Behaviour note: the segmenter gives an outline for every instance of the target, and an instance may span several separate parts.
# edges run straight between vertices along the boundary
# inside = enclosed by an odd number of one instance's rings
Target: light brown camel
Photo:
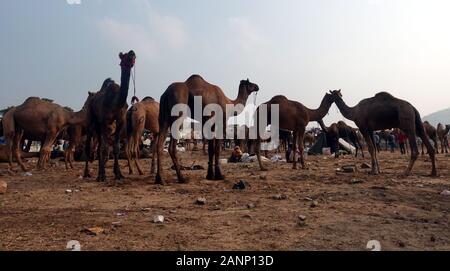
[[[223,130],[226,126],[226,104],[235,105],[240,104],[245,105],[248,98],[251,93],[259,90],[258,86],[247,79],[240,81],[238,97],[234,100],[227,98],[223,92],[218,86],[211,84],[206,81],[199,75],[192,75],[184,82],[175,83],[171,84],[161,97],[159,118],[160,132],[157,137],[157,173],[155,179],[155,183],[163,184],[161,162],[162,152],[167,133],[172,124],[179,117],[171,117],[171,111],[174,105],[179,104],[184,104],[189,106],[192,115],[194,112],[194,96],[202,96],[202,113],[206,105],[213,104],[217,104],[222,108],[223,114]],[[220,180],[225,178],[221,171],[219,163],[220,154],[222,146],[222,140],[215,138],[208,141],[208,153],[209,159],[206,179],[211,180]],[[177,174],[178,182],[183,183],[188,181],[181,174],[179,162],[176,150],[177,140],[171,137],[169,147],[169,153],[172,159]],[[203,119],[196,120],[204,124],[208,120],[213,117],[203,117]],[[191,118],[195,119],[193,114]],[[223,131],[216,131],[217,133]]]
[[[435,151],[429,142],[423,126],[419,112],[408,102],[394,97],[390,94],[386,92],[380,92],[373,97],[362,100],[356,106],[352,107],[347,106],[342,98],[341,90],[331,92],[335,98],[337,106],[344,117],[355,122],[363,135],[368,145],[371,156],[372,164],[371,174],[379,174],[379,167],[376,150],[374,144],[373,131],[394,128],[400,128],[408,137],[410,143],[411,153],[411,158],[404,175],[409,175],[418,156],[418,149],[416,141],[416,134],[420,137],[427,147],[432,165],[432,170],[431,175],[436,177],[437,173],[435,155]]]
[[[21,167],[23,171],[27,170],[21,159],[20,146],[21,139],[24,133],[34,140],[41,141],[42,143],[38,162],[37,169],[45,169],[47,163],[50,157],[53,144],[59,133],[65,128],[70,125],[77,125],[84,122],[86,118],[85,106],[78,112],[70,112],[63,107],[52,102],[46,101],[36,97],[30,97],[22,104],[8,111],[5,116],[3,126],[5,134],[8,156],[9,154],[10,168],[12,170],[12,156],[13,150],[18,163]]]
[[[438,141],[437,133],[437,129],[427,121],[424,121],[423,124],[424,129],[428,137],[428,138],[432,140],[434,144],[434,148],[437,154],[438,152],[439,154],[437,139]],[[422,151],[422,155],[424,155],[424,142],[422,141],[421,147]]]
[[[124,177],[121,172],[119,164],[120,138],[122,131],[125,127],[126,122],[127,102],[131,70],[135,63],[136,55],[132,50],[125,54],[121,53],[119,54],[121,70],[121,82],[120,86],[109,78],[104,81],[102,85],[101,90],[94,94],[91,100],[88,112],[87,133],[85,152],[86,156],[90,155],[91,141],[93,135],[92,131],[94,131],[98,139],[98,157],[99,163],[97,180],[102,182],[106,181],[105,165],[108,158],[108,146],[107,141],[112,130],[114,130],[113,152],[114,156],[114,170],[115,180],[120,180]],[[89,170],[85,167],[84,177],[90,177]],[[114,124],[116,129],[111,129]]]
[[[293,132],[293,150],[298,150],[297,149],[297,143],[300,157],[300,161],[303,169],[306,169],[303,152],[304,136],[306,127],[310,121],[318,121],[324,117],[328,112],[329,109],[333,102],[333,96],[327,93],[323,98],[318,109],[309,109],[299,102],[290,100],[282,95],[275,96],[270,100],[265,103],[267,106],[267,120],[269,125],[271,121],[271,105],[279,105],[279,129],[288,130]],[[267,170],[262,163],[260,155],[261,141],[259,135],[256,144],[255,150],[261,170]],[[294,151],[293,160],[293,168],[297,170],[297,152]],[[261,105],[257,108],[255,116],[259,116]],[[259,123],[256,120],[255,123]]]
[[[447,136],[449,133],[450,129],[450,125],[446,125],[444,126],[443,124],[439,123],[437,127],[437,136],[441,144],[441,153],[448,153],[448,143]]]
[[[144,175],[139,162],[139,146],[141,142],[141,136],[143,135],[144,129],[156,135],[159,131],[159,103],[150,97],[146,97],[140,102],[135,103],[127,112],[127,145],[126,149],[129,171],[130,174],[134,174],[132,169],[131,160],[134,160],[137,169],[140,175]],[[151,173],[154,173],[155,165],[156,151],[155,144],[152,144],[152,152]]]

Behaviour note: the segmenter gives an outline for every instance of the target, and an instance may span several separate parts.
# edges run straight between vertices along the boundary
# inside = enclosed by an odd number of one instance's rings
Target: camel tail
[[[167,98],[167,95],[163,94],[161,97],[160,101],[159,116],[159,120],[160,128],[163,127],[167,127],[169,124],[169,118],[171,111],[169,107],[169,102]]]
[[[428,138],[423,126],[423,123],[420,114],[417,110],[418,109],[414,108],[415,114],[415,119],[416,133],[418,137],[425,136],[423,137]]]
[[[133,105],[127,112],[126,117],[127,134],[127,135],[131,135],[133,130],[133,126],[132,115],[134,107]]]

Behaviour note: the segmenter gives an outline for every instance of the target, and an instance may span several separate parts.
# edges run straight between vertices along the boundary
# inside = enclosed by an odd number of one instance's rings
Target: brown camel
[[[299,102],[290,100],[282,95],[273,96],[272,99],[265,103],[267,106],[267,120],[269,125],[271,121],[271,105],[279,105],[279,129],[289,130],[293,132],[293,150],[298,150],[297,149],[297,143],[300,156],[300,161],[303,169],[306,169],[303,152],[304,136],[306,127],[310,121],[318,121],[326,115],[333,102],[333,96],[327,93],[324,97],[318,109],[309,109]],[[263,165],[261,160],[260,153],[261,139],[257,137],[255,150],[261,170],[267,170]],[[293,162],[293,168],[297,170],[297,152],[294,151]],[[259,116],[260,105],[255,113]]]
[[[380,92],[373,97],[362,100],[356,106],[352,107],[347,106],[342,98],[341,90],[331,92],[335,98],[337,106],[344,117],[355,122],[363,135],[368,145],[371,156],[372,164],[371,174],[380,174],[376,151],[374,146],[373,131],[394,128],[400,128],[408,137],[410,143],[411,153],[411,158],[404,175],[409,175],[418,156],[418,149],[416,141],[416,134],[420,137],[427,147],[432,165],[432,170],[431,175],[436,177],[437,173],[435,155],[435,151],[429,142],[423,126],[419,112],[409,103],[403,100],[394,97],[390,94],[386,92]]]
[[[325,134],[327,140],[327,144],[331,147],[331,152],[335,154],[335,158],[339,158],[339,141],[340,135],[338,125],[335,123],[333,123],[328,127],[324,124],[322,119],[321,118],[318,122],[322,130]]]
[[[59,133],[65,128],[70,125],[77,125],[83,123],[86,118],[85,106],[80,112],[70,112],[63,107],[52,102],[46,101],[36,97],[30,97],[22,104],[8,111],[5,116],[3,126],[5,134],[8,156],[9,154],[10,167],[12,170],[12,153],[14,152],[16,159],[23,171],[27,170],[21,159],[20,146],[21,139],[24,133],[31,139],[42,142],[37,168],[40,169],[45,169],[47,163],[50,157],[53,144]]]
[[[129,169],[129,173],[133,175],[131,160],[133,159],[136,167],[140,175],[144,175],[139,162],[139,147],[144,129],[147,130],[155,135],[159,132],[159,124],[158,120],[159,116],[159,103],[150,97],[146,97],[140,102],[135,103],[127,112],[127,157]],[[156,151],[155,144],[152,144],[152,154],[151,173],[154,173]]]
[[[424,129],[428,137],[428,138],[432,140],[434,144],[434,148],[437,154],[438,152],[439,154],[437,139],[438,141],[437,130],[437,129],[427,121],[424,121],[423,124]],[[422,140],[421,150],[422,148],[422,155],[424,155],[424,143]]]
[[[441,144],[441,153],[448,153],[448,145],[447,136],[450,130],[450,125],[446,125],[444,126],[443,124],[439,123],[437,127],[437,136]]]
[[[361,142],[358,137],[356,129],[353,128],[349,126],[343,121],[338,121],[337,126],[337,127],[339,131],[339,137],[342,138],[348,142],[352,143],[356,150],[355,157],[359,156],[358,155],[358,150],[362,151],[361,152],[362,157],[364,158],[364,153],[363,148]]]
[[[107,160],[108,150],[107,140],[112,131],[114,130],[114,141],[113,145],[114,163],[114,168],[115,180],[120,180],[124,177],[121,172],[119,164],[120,142],[121,131],[125,128],[126,123],[127,101],[131,70],[134,65],[136,56],[132,50],[125,54],[121,53],[119,54],[121,70],[121,82],[120,86],[109,78],[104,81],[100,90],[92,96],[88,112],[87,133],[85,152],[86,156],[90,155],[91,140],[93,135],[92,131],[94,131],[98,139],[99,149],[98,153],[99,163],[97,180],[102,182],[106,181],[105,166]],[[84,176],[89,178],[90,174],[86,166]],[[115,129],[111,126],[115,125]]]
[[[226,126],[226,104],[235,105],[240,104],[245,105],[248,98],[251,93],[259,90],[258,86],[247,79],[240,81],[238,97],[234,100],[227,98],[223,92],[218,86],[211,84],[206,81],[199,75],[192,75],[184,82],[175,83],[171,84],[161,97],[159,118],[160,132],[157,137],[157,173],[155,179],[156,183],[163,184],[161,162],[162,152],[167,133],[169,128],[178,117],[171,117],[171,111],[174,105],[179,104],[187,104],[191,110],[191,114],[195,113],[193,101],[195,96],[202,96],[202,113],[206,105],[213,104],[217,104],[221,106],[223,113],[223,126],[224,130]],[[222,144],[222,140],[215,138],[208,141],[208,153],[209,159],[206,179],[210,180],[220,180],[225,178],[220,169],[219,161]],[[169,147],[169,153],[174,164],[178,179],[178,182],[182,183],[187,181],[181,174],[179,162],[176,152],[176,146],[177,140],[171,137]],[[204,123],[215,116],[210,117],[204,117],[198,121]]]

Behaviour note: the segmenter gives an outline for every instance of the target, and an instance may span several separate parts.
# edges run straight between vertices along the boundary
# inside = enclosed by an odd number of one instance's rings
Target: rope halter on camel
[[[136,75],[135,68],[136,66],[134,65],[133,69],[131,74],[133,83],[134,95],[131,100],[131,103],[132,105],[136,103],[137,102],[139,102],[139,98],[136,95],[136,82],[135,84]]]

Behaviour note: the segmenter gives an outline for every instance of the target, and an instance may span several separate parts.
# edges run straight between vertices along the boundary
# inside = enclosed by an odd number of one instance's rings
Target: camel
[[[356,150],[355,157],[359,156],[358,155],[358,148],[361,152],[361,154],[364,159],[364,153],[362,145],[357,133],[356,129],[353,128],[349,126],[343,121],[339,121],[338,120],[337,127],[339,131],[339,137],[351,143],[352,143]]]
[[[91,141],[94,130],[98,140],[98,153],[99,163],[97,180],[102,182],[106,181],[105,165],[107,160],[108,150],[107,141],[110,134],[114,130],[113,148],[114,160],[114,169],[115,181],[119,181],[124,178],[121,172],[119,164],[120,140],[121,133],[124,128],[126,123],[127,101],[131,71],[135,63],[136,55],[131,49],[128,53],[119,53],[121,72],[121,81],[120,86],[109,78],[104,81],[100,90],[92,96],[89,106],[87,122],[87,134],[85,148],[85,152],[86,156],[90,155]],[[86,177],[91,177],[86,165],[84,175]]]
[[[303,152],[304,136],[307,124],[311,121],[318,121],[326,115],[333,102],[333,96],[327,93],[326,93],[321,102],[319,108],[315,109],[310,109],[299,102],[290,100],[282,95],[275,96],[270,100],[265,103],[267,106],[267,115],[268,125],[271,121],[271,105],[279,105],[279,129],[289,130],[293,132],[293,150],[297,150],[297,143],[300,156],[300,161],[303,169],[306,169]],[[258,135],[255,149],[260,169],[264,171],[267,170],[263,165],[261,160],[260,153],[261,140]],[[293,169],[297,169],[297,151],[294,151],[293,160]],[[259,116],[260,105],[256,110],[256,114]]]
[[[339,141],[340,135],[338,126],[336,123],[332,123],[329,127],[326,127],[321,118],[318,122],[323,132],[325,133],[327,141],[327,144],[329,144],[331,149],[331,152],[335,154],[335,158],[339,158]]]
[[[42,142],[37,168],[39,170],[45,169],[51,153],[52,146],[58,135],[64,128],[70,125],[77,125],[85,122],[86,117],[85,106],[78,112],[70,112],[60,105],[35,97],[30,97],[22,104],[9,110],[4,117],[3,129],[4,129],[8,155],[9,155],[10,171],[12,168],[12,157],[13,149],[17,162],[24,172],[27,170],[21,159],[21,154],[19,150],[22,136],[26,134],[29,139],[40,141]]]
[[[218,104],[222,109],[224,117],[223,122],[225,130],[227,120],[225,119],[226,105],[230,105],[245,104],[250,94],[259,90],[259,86],[247,80],[240,80],[238,97],[234,100],[229,99],[218,86],[209,83],[198,75],[192,75],[184,82],[172,83],[163,94],[160,99],[159,126],[159,133],[157,137],[157,173],[154,181],[159,184],[165,184],[161,176],[162,172],[161,163],[162,152],[167,133],[169,128],[178,117],[171,117],[171,111],[174,105],[179,104],[183,104],[188,105],[191,110],[191,114],[194,114],[193,102],[195,96],[202,96],[202,112],[206,105],[213,104]],[[220,168],[219,161],[222,144],[222,140],[217,138],[208,140],[208,167],[206,179],[211,180],[221,180],[225,178]],[[176,170],[177,178],[179,183],[184,183],[189,181],[182,176],[176,149],[177,140],[171,137],[169,145],[169,152]],[[203,123],[213,117],[205,117],[196,120]]]
[[[159,132],[159,103],[150,97],[146,97],[140,102],[135,103],[127,112],[127,149],[126,147],[129,173],[133,175],[131,160],[133,159],[136,167],[140,175],[144,175],[139,162],[139,146],[144,129],[149,131],[155,135]],[[155,156],[156,149],[153,143],[152,152],[151,173],[154,173],[155,165]]]
[[[437,139],[438,141],[437,131],[438,130],[427,121],[424,121],[423,123],[424,129],[428,137],[428,138],[432,140],[434,144],[434,146],[436,153],[439,153]],[[423,140],[421,146],[422,151],[422,155],[424,155],[424,144]]]
[[[416,139],[416,134],[420,137],[427,147],[432,165],[431,176],[437,176],[436,162],[435,157],[435,152],[429,141],[423,126],[420,115],[416,108],[406,101],[397,98],[386,92],[382,92],[378,93],[373,97],[362,100],[356,106],[352,107],[347,106],[342,98],[341,90],[336,90],[331,92],[335,99],[335,103],[344,117],[355,122],[366,141],[371,156],[372,168],[370,173],[376,175],[380,173],[377,155],[374,145],[373,132],[376,130],[395,128],[400,128],[408,137],[410,143],[411,153],[411,158],[408,166],[403,175],[407,176],[410,174],[414,164],[418,157],[418,149]]]
[[[441,144],[441,153],[448,153],[448,143],[447,136],[450,130],[450,125],[446,125],[444,126],[443,124],[439,123],[437,127],[437,136]]]

